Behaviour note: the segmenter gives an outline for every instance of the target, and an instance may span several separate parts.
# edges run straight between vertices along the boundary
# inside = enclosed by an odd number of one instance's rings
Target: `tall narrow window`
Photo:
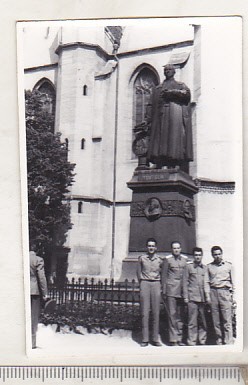
[[[84,85],[83,88],[83,95],[86,96],[88,91],[88,89],[87,85]]]
[[[81,202],[78,202],[78,213],[82,213],[83,202],[79,201]]]
[[[83,139],[85,138],[81,139],[81,149],[84,149],[85,147],[85,139]]]
[[[133,100],[134,104],[133,113],[133,129],[137,125],[144,121],[145,118],[147,105],[149,102],[153,87],[159,84],[158,76],[155,71],[145,66],[139,72],[134,82],[133,89]],[[134,133],[133,135],[133,141],[134,139]],[[134,153],[132,157],[135,157]]]
[[[145,67],[139,73],[134,83],[134,121],[135,125],[139,124],[144,120],[146,111],[146,107],[149,101],[152,90],[154,86],[158,85],[159,82],[156,74],[149,68]]]
[[[43,78],[35,85],[34,89],[35,89],[39,90],[42,94],[42,99],[43,105],[42,107],[44,111],[55,114],[56,95],[55,88],[51,81],[49,79]]]
[[[65,143],[66,149],[67,151],[69,147],[69,143],[68,138],[65,138]]]

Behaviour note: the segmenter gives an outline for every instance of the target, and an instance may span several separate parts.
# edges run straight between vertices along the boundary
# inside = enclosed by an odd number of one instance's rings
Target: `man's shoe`
[[[143,342],[139,345],[142,347],[147,347],[148,346],[148,342]]]
[[[156,341],[151,341],[151,345],[158,347],[161,347],[162,345],[160,342]]]
[[[185,346],[185,343],[184,343],[180,341],[176,344],[179,346]]]
[[[176,342],[171,342],[170,341],[169,346],[178,346],[178,343]]]

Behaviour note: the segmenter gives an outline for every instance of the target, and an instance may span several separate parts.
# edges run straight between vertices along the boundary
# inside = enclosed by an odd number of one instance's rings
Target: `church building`
[[[241,27],[239,18],[227,18],[179,19],[97,20],[23,23],[21,31],[21,48],[23,52],[24,85],[26,90],[38,89],[43,93],[49,107],[55,111],[55,131],[62,133],[62,139],[67,144],[69,161],[75,164],[75,181],[68,196],[70,203],[72,228],[68,233],[65,246],[69,252],[65,259],[58,253],[55,258],[54,269],[62,261],[67,264],[67,277],[123,278],[123,265],[145,251],[146,237],[141,225],[136,231],[145,248],[135,253],[130,249],[131,210],[133,195],[129,184],[138,165],[138,158],[134,151],[135,127],[145,121],[147,107],[153,88],[164,81],[164,65],[173,64],[176,70],[175,79],[186,84],[191,93],[191,105],[193,141],[193,161],[189,162],[189,174],[195,187],[193,211],[195,217],[185,226],[194,226],[196,246],[203,248],[205,264],[212,261],[210,249],[214,245],[221,245],[226,259],[234,263],[242,253],[242,152]],[[190,256],[190,252],[184,243],[183,234],[169,235],[168,243],[180,239],[183,253]],[[171,252],[168,248],[161,250],[158,241],[158,251],[163,257]],[[169,229],[160,227],[161,236],[168,237]]]

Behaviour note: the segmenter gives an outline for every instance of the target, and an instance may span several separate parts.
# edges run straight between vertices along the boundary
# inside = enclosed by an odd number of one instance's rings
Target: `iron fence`
[[[63,306],[78,304],[84,302],[98,304],[112,304],[119,305],[124,304],[134,306],[138,306],[140,301],[139,294],[139,286],[133,279],[131,282],[125,279],[125,282],[116,282],[113,280],[106,280],[102,281],[93,279],[74,279],[73,277],[71,281],[67,280],[63,286],[57,285],[55,281],[49,284],[49,297],[56,300],[57,305],[65,305]]]

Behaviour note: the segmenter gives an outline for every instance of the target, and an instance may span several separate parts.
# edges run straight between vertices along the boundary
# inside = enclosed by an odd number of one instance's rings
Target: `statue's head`
[[[171,64],[168,64],[164,66],[164,72],[165,76],[171,78],[169,77],[173,77],[176,71],[175,70],[175,66]]]

